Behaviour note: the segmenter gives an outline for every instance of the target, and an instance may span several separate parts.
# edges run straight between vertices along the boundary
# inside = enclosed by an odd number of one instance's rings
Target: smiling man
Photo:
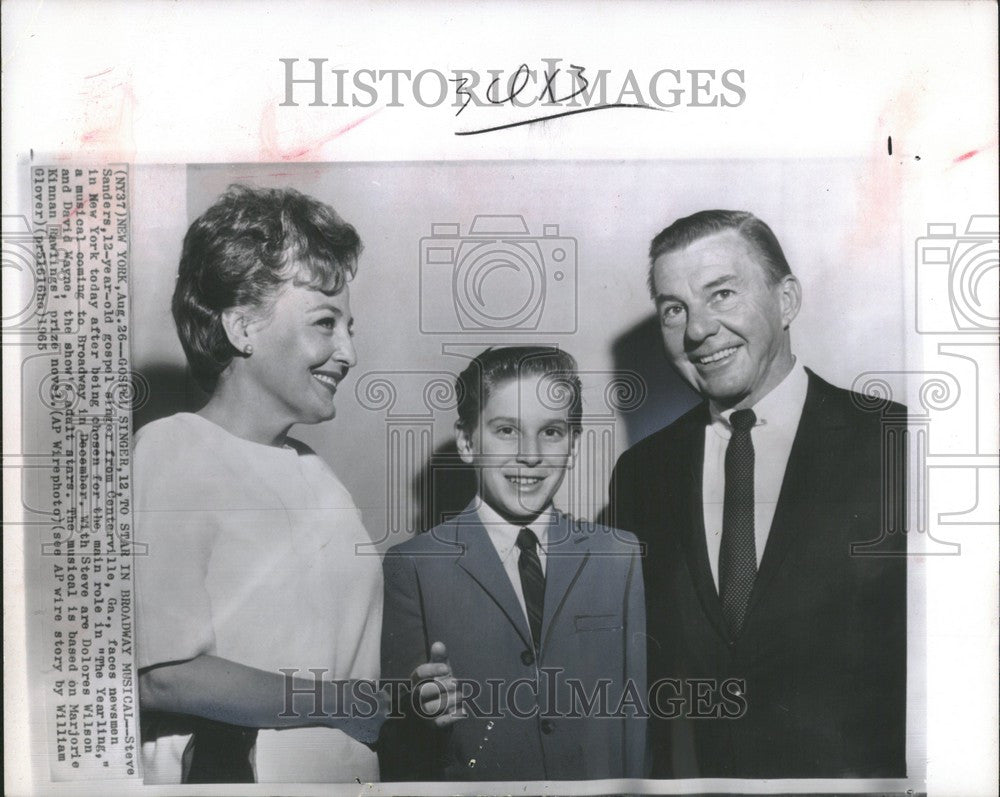
[[[770,227],[748,212],[711,210],[680,219],[662,231],[651,243],[649,283],[672,367],[705,399],[701,405],[627,451],[620,459],[611,481],[611,513],[616,526],[633,531],[644,542],[650,682],[669,677],[707,685],[690,692],[685,716],[652,724],[653,768],[657,777],[880,777],[905,775],[906,607],[905,535],[888,532],[884,517],[902,518],[905,484],[900,470],[885,478],[899,458],[883,430],[905,423],[905,407],[869,399],[830,385],[800,363],[793,353],[791,331],[803,294]],[[719,683],[738,678],[747,709],[736,718],[719,709]]]

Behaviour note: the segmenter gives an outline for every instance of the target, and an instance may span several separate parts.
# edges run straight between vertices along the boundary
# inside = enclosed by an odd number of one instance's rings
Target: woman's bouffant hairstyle
[[[339,293],[355,273],[362,245],[356,230],[327,205],[292,189],[263,189],[233,184],[213,205],[192,224],[185,237],[171,308],[178,333],[194,377],[203,388],[212,392],[221,373],[240,352],[231,343],[222,324],[222,311],[239,306],[263,308],[285,282],[315,288],[331,295]]]
[[[480,352],[457,378],[455,387],[457,398],[458,428],[469,435],[477,428],[483,408],[498,387],[509,380],[518,380],[527,376],[542,376],[550,379],[543,387],[545,395],[538,396],[551,409],[566,409],[570,426],[577,431],[582,427],[582,388],[575,357],[554,347],[526,346],[519,347],[490,348]]]

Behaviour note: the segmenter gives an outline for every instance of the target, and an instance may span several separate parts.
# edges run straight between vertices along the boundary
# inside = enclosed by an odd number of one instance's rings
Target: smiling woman
[[[360,691],[338,689],[333,681],[375,681],[378,675],[382,591],[379,559],[355,556],[356,545],[371,542],[350,495],[330,469],[308,447],[287,436],[293,424],[314,424],[334,417],[337,385],[356,363],[348,286],[362,245],[356,231],[326,205],[292,190],[259,190],[234,185],[192,225],[185,238],[172,310],[191,371],[211,396],[199,413],[180,413],[149,424],[137,433],[135,456],[137,538],[149,547],[136,561],[143,762],[146,783],[377,781],[376,741],[382,715],[372,698],[345,700]]]
[[[335,414],[334,397],[338,384],[356,363],[348,286],[332,296],[321,290],[289,282],[283,285],[265,307],[229,308],[221,314],[228,340],[244,355],[230,365],[226,378],[220,380],[202,414],[242,437],[266,444],[280,442],[292,424],[299,423],[316,423],[333,418]]]

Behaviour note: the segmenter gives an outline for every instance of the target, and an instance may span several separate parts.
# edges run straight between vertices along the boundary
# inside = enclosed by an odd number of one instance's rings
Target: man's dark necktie
[[[752,410],[746,409],[733,412],[730,419],[732,434],[725,454],[725,489],[722,537],[719,564],[719,583],[723,614],[732,639],[738,638],[742,630],[749,600],[757,572],[754,520],[754,471],[755,457],[751,433],[757,418]]]
[[[540,647],[545,581],[539,557],[537,552],[538,540],[535,534],[525,526],[519,532],[516,543],[521,551],[518,564],[523,594],[533,643],[536,653]]]

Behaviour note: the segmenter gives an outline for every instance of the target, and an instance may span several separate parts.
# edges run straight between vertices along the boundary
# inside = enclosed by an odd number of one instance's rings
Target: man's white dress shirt
[[[753,407],[757,419],[751,433],[755,456],[754,477],[755,510],[754,524],[757,564],[760,565],[773,519],[792,445],[799,425],[808,387],[808,377],[803,366],[797,360],[788,375]],[[734,410],[716,411],[710,404],[711,422],[705,432],[705,453],[703,475],[703,505],[706,539],[713,578],[718,589],[718,564],[721,544],[725,490],[725,454],[731,434],[729,419]]]
[[[525,527],[533,531],[539,542],[537,550],[543,574],[546,572],[546,550],[548,538],[548,530],[555,517],[554,512],[551,508],[545,511],[530,523],[522,525],[513,525],[506,520],[483,500],[477,510],[478,515],[486,530],[490,540],[494,546],[506,573],[511,582],[525,618],[530,627],[521,581],[519,567],[520,550],[516,543],[520,530]]]

